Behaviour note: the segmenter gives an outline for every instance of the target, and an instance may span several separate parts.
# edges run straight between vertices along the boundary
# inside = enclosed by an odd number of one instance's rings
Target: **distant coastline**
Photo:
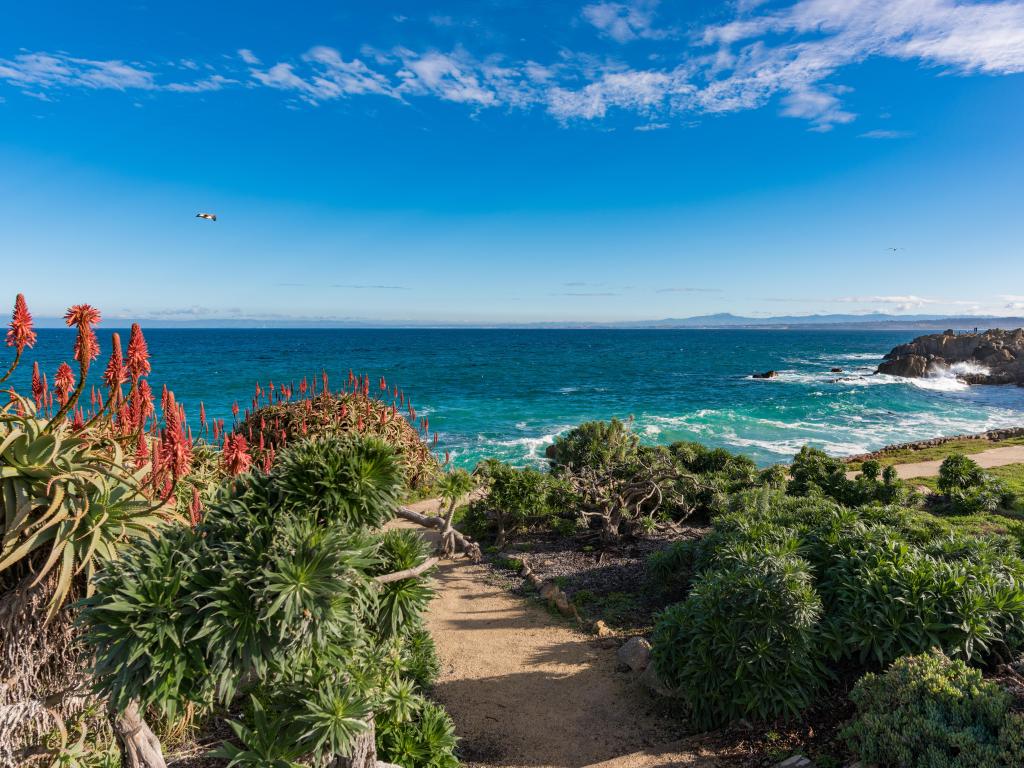
[[[129,327],[132,322],[144,323],[147,328],[202,329],[357,329],[380,330],[394,329],[533,330],[742,330],[920,331],[1008,329],[1024,327],[1024,317],[1002,316],[891,315],[880,313],[863,315],[825,314],[801,316],[783,316],[759,318],[720,313],[711,315],[653,320],[605,322],[598,321],[495,323],[418,322],[315,318],[262,318],[256,317],[181,319],[142,317],[106,317],[104,323],[105,328]],[[62,328],[66,325],[61,317],[37,317],[37,328]]]

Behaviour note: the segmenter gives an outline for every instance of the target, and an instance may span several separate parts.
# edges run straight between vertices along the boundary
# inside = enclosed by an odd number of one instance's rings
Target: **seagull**
[[[903,248],[899,247],[890,247],[886,250],[890,251],[895,254],[898,250],[903,250]]]
[[[217,222],[217,215],[215,214],[201,212],[196,214],[196,217]]]

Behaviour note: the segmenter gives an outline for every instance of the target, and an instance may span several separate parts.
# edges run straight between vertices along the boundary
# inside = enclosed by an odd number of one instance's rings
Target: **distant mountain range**
[[[531,329],[756,329],[779,330],[795,329],[806,330],[822,329],[835,330],[961,330],[998,328],[1009,329],[1024,327],[1024,317],[969,316],[951,317],[947,315],[835,314],[798,315],[764,317],[747,317],[724,312],[684,318],[666,318],[658,320],[603,322],[469,323],[386,322],[356,319],[335,320],[323,319],[251,318],[173,320],[141,317],[138,321],[146,328],[508,328]],[[43,317],[38,319],[39,327],[64,327],[61,318]],[[104,321],[104,327],[113,328],[125,327],[132,321],[119,318],[110,318]]]

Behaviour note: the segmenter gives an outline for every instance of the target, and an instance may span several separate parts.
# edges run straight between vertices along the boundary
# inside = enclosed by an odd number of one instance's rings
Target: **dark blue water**
[[[918,381],[871,375],[880,357],[892,347],[917,335],[911,332],[697,330],[234,330],[152,330],[145,332],[152,353],[154,390],[166,381],[193,416],[202,400],[209,415],[230,421],[231,403],[248,404],[256,381],[292,382],[326,369],[335,385],[342,383],[350,369],[403,387],[440,437],[440,451],[449,450],[457,463],[468,466],[487,455],[519,462],[539,461],[554,436],[585,420],[634,417],[636,430],[651,443],[691,439],[748,453],[764,464],[785,460],[807,442],[838,455],[867,451],[890,443],[1024,424],[1024,387],[965,387],[952,376]],[[59,361],[71,358],[72,332],[42,329],[18,381],[25,389],[31,361],[37,358],[51,379]],[[750,379],[751,372],[778,369],[782,375],[770,381]],[[98,329],[104,356],[109,350],[109,330]],[[831,367],[843,367],[844,374],[829,373]]]

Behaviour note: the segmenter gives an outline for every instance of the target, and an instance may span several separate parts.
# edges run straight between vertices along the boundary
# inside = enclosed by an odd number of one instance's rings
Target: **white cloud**
[[[874,129],[863,133],[858,136],[862,138],[884,140],[888,140],[904,138],[911,136],[910,132],[896,130]]]
[[[668,31],[657,29],[653,26],[655,11],[659,0],[633,0],[629,2],[599,2],[584,6],[581,12],[584,19],[607,36],[620,43],[630,42],[639,38],[652,39],[661,39],[668,36]]]
[[[125,63],[119,60],[92,60],[72,57],[62,53],[52,54],[39,52],[19,54],[12,59],[0,59],[0,79],[5,80],[18,87],[47,89],[61,87],[81,87],[89,89],[108,89],[121,90],[136,89],[151,90],[157,87],[153,74],[135,65]]]
[[[219,75],[213,75],[209,77],[192,83],[172,83],[165,86],[166,90],[174,92],[189,93],[195,93],[217,91],[221,90],[226,86],[236,83],[238,81]]]
[[[727,21],[697,30],[684,45],[677,32],[656,26],[656,0],[597,1],[582,6],[582,17],[605,36],[622,43],[643,39],[658,47],[638,65],[583,51],[563,50],[554,61],[516,60],[495,52],[399,47],[382,51],[366,44],[359,49],[362,58],[345,59],[336,48],[316,46],[299,57],[265,64],[249,49],[239,49],[234,64],[215,67],[195,61],[206,77],[184,83],[147,65],[116,60],[93,60],[62,53],[23,53],[0,61],[0,79],[33,97],[46,99],[49,91],[65,88],[199,92],[218,91],[247,78],[249,83],[288,92],[308,104],[363,95],[385,96],[401,101],[430,97],[472,108],[543,109],[562,123],[603,120],[617,110],[643,118],[638,130],[652,130],[674,119],[689,121],[695,116],[759,109],[774,102],[781,115],[807,121],[812,131],[825,131],[854,122],[856,115],[844,102],[849,91],[840,81],[844,68],[872,58],[902,59],[952,75],[986,74],[997,75],[1024,72],[1024,0],[797,0],[784,5],[753,0],[736,0]],[[858,132],[864,139],[895,139],[910,135],[902,131],[876,129]]]
[[[661,130],[669,128],[669,123],[647,123],[649,124],[639,125],[634,127],[634,131],[645,132]]]
[[[250,73],[256,81],[266,86],[278,89],[295,91],[308,102],[313,104],[346,96],[369,94],[396,96],[395,90],[387,77],[373,70],[359,59],[345,61],[337,50],[322,45],[309,50],[302,58],[312,71],[305,77],[297,75],[291,63],[278,63],[265,70],[253,68]]]

